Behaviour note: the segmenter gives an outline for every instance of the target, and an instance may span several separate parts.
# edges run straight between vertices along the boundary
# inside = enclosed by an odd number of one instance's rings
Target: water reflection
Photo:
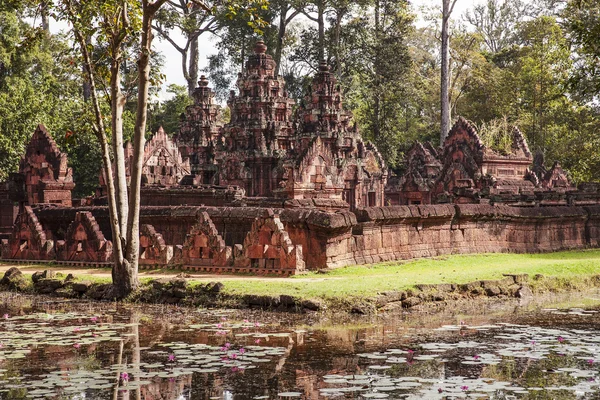
[[[309,399],[342,398],[526,398],[547,399],[594,398],[598,389],[598,374],[600,362],[600,322],[594,301],[583,308],[502,310],[478,309],[479,313],[463,314],[458,309],[441,315],[400,315],[335,321],[309,316],[243,311],[212,311],[162,307],[56,302],[40,302],[34,297],[2,297],[0,328],[0,399],[41,398],[82,399],[257,399],[298,398]]]

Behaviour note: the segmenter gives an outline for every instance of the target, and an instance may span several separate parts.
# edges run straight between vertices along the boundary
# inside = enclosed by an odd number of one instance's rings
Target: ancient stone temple
[[[72,171],[67,164],[67,156],[61,152],[55,142],[51,137],[44,126],[39,124],[26,149],[25,154],[20,163],[18,176],[12,179],[24,182],[25,192],[28,204],[48,203],[71,206],[71,192],[75,185],[73,181]]]
[[[214,184],[218,167],[214,159],[214,149],[218,142],[221,125],[219,121],[220,117],[220,108],[215,102],[215,93],[208,85],[208,80],[202,75],[193,94],[194,103],[186,108],[185,114],[181,116],[181,124],[179,132],[174,136],[174,140],[177,144],[181,156],[185,159],[189,159],[191,164],[191,184],[197,185],[202,184]]]
[[[524,191],[533,191],[534,185],[528,178],[528,167],[532,164],[533,159],[523,135],[517,128],[513,130],[511,152],[505,155],[497,152],[485,146],[481,141],[474,126],[460,116],[444,142],[442,158],[444,163],[439,177],[432,191],[432,196],[439,198],[451,198],[455,202],[471,202],[482,190],[487,189],[489,194],[518,194]]]
[[[152,136],[150,140],[145,143],[142,172],[142,185],[149,186],[155,185],[168,187],[178,185],[183,177],[190,174],[190,165],[188,159],[183,160],[176,143],[167,136],[162,127],[160,127],[156,134]],[[133,157],[131,145],[127,144],[125,157],[132,159]],[[129,168],[126,172],[128,177],[130,174]],[[130,160],[126,165],[132,165]]]
[[[283,78],[274,74],[276,64],[272,57],[266,53],[267,47],[259,41],[237,81],[238,93],[233,92],[228,102],[231,110],[231,121],[219,131],[214,103],[214,94],[208,87],[206,80],[201,80],[194,94],[195,104],[187,108],[180,132],[176,137],[182,154],[190,154],[193,177],[185,182],[237,186],[244,189],[246,195],[252,197],[276,197],[282,199],[316,199],[344,202],[351,208],[372,205],[383,205],[387,171],[384,161],[374,146],[363,141],[356,127],[351,121],[351,114],[343,109],[340,87],[327,65],[322,64],[305,99],[298,112],[297,119],[292,113],[294,101],[288,97]]]
[[[426,143],[417,143],[408,151],[405,173],[388,180],[388,170],[376,147],[363,140],[349,112],[344,109],[340,87],[327,65],[321,64],[301,105],[293,112],[294,103],[286,93],[283,79],[275,74],[275,63],[262,42],[258,43],[238,80],[238,92],[230,94],[231,121],[221,127],[219,109],[206,79],[202,77],[182,120],[180,130],[172,139],[161,129],[144,144],[140,217],[140,267],[145,268],[175,268],[215,273],[235,272],[286,276],[324,268],[446,254],[513,251],[527,252],[600,246],[600,184],[588,183],[575,188],[558,162],[547,170],[540,155],[534,159],[520,130],[512,131],[512,145],[502,153],[485,147],[473,125],[460,117],[439,150]],[[109,265],[112,257],[112,233],[104,189],[84,201],[71,201],[72,175],[65,157],[42,125],[35,132],[20,165],[20,171],[0,186],[0,259]],[[125,147],[127,172],[134,156],[130,144]]]
[[[438,154],[436,149],[428,142],[423,144],[416,142],[406,154],[407,166],[406,171],[399,177],[390,178],[386,190],[386,205],[432,204],[431,191],[437,179],[443,164],[438,159]]]

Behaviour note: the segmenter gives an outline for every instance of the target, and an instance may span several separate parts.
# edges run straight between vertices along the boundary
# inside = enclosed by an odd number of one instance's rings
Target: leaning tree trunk
[[[86,71],[90,86],[90,93],[96,121],[96,132],[101,146],[103,163],[103,171],[107,188],[109,215],[113,241],[113,260],[114,258],[113,272],[126,261],[123,256],[123,243],[121,239],[121,234],[115,196],[115,190],[112,172],[112,166],[110,158],[110,149],[102,116],[96,89],[90,54],[87,49],[87,42],[79,30],[74,28],[74,32],[81,48],[84,61],[84,67]],[[69,4],[69,10],[71,18],[75,19],[72,11]]]
[[[140,209],[141,177],[147,118],[147,109],[150,80],[150,61],[152,37],[152,21],[156,12],[166,0],[158,0],[151,4],[148,0],[142,0],[143,15],[140,54],[138,61],[138,96],[133,145],[134,151],[131,167],[130,183],[129,212],[127,222],[127,234],[126,261],[118,268],[114,270],[113,277],[117,297],[125,297],[139,286],[138,273],[139,251],[139,223]]]

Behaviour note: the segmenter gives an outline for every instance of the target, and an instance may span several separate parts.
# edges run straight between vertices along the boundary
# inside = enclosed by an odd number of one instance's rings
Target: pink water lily
[[[256,344],[260,344],[261,340],[259,339],[257,339],[253,342]]]
[[[243,347],[239,349],[239,353],[242,354],[244,354],[246,351]]]
[[[122,372],[120,375],[121,380],[125,382],[128,382],[130,378],[128,373],[126,372]]]
[[[589,365],[593,365],[595,361],[593,360],[595,359],[588,359],[587,362]]]
[[[461,385],[461,390],[466,391],[470,388],[469,387],[465,385],[463,385],[462,387]]]
[[[472,357],[476,360],[480,359],[481,357],[479,355],[475,355]]]
[[[5,319],[9,319],[9,314],[5,314],[7,313],[3,314],[3,318]]]
[[[77,343],[76,343],[72,346],[76,349],[79,349],[81,346],[81,344]]]
[[[558,337],[557,339],[559,343],[563,343],[565,340],[562,336],[558,336]]]
[[[260,323],[259,322],[255,322],[254,326],[257,327],[261,326],[260,325]]]
[[[98,321],[98,317],[97,316],[93,316],[92,318],[91,316],[91,320],[92,322],[96,322]]]
[[[220,329],[224,326],[220,323],[219,323],[215,326]]]
[[[168,361],[171,362],[175,362],[176,359],[174,354],[169,354],[168,357]]]
[[[221,317],[222,322],[223,321],[226,321],[228,319],[225,317]]]

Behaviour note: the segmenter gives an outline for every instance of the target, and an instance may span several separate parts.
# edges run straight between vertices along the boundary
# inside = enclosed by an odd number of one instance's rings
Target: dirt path
[[[226,281],[253,280],[269,282],[278,281],[289,281],[291,278],[255,276],[244,275],[212,274],[189,271],[166,271],[159,269],[153,270],[139,270],[139,278],[173,278],[184,273],[186,278],[201,281]],[[0,263],[0,278],[10,267],[17,267],[25,274],[32,274],[37,271],[41,271],[49,269],[66,274],[72,273],[75,277],[82,275],[90,275],[103,278],[110,278],[111,274],[110,270],[105,268],[76,268],[58,265],[54,266],[35,264],[13,264],[12,263]],[[293,282],[312,282],[335,279],[330,277],[328,278],[296,278]]]

